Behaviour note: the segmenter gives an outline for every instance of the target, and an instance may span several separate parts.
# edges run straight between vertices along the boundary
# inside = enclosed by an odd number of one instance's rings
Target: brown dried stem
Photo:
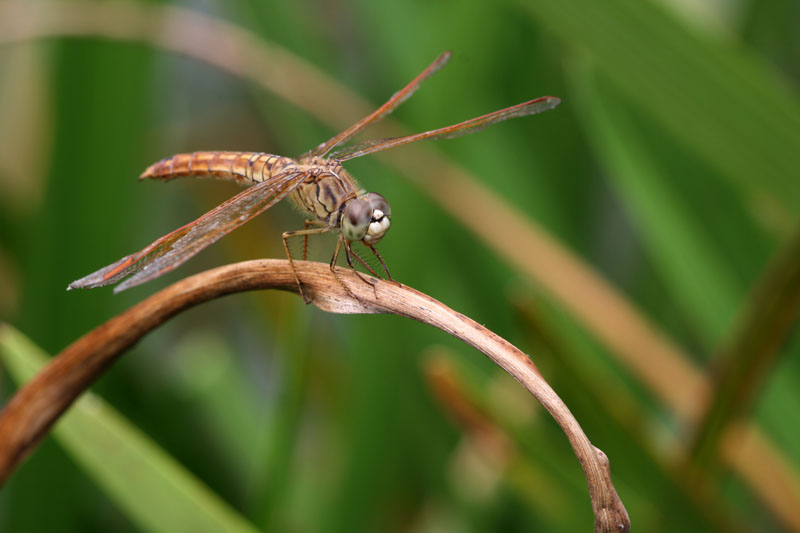
[[[203,302],[236,292],[269,288],[298,292],[288,260],[254,260],[217,268],[189,277],[166,288],[86,334],[64,350],[14,396],[0,414],[0,483],[4,482],[17,466],[33,449],[68,406],[97,379],[112,362],[146,334],[183,310]],[[544,379],[527,355],[481,325],[428,296],[396,282],[376,281],[375,291],[349,271],[339,274],[358,299],[351,297],[335,279],[326,264],[296,261],[297,269],[308,297],[320,309],[335,313],[391,313],[431,325],[460,339],[481,351],[515,378],[547,409],[564,431],[585,473],[595,518],[595,531],[628,531],[629,523],[627,513],[611,482],[608,461],[604,453],[592,445],[566,406]]]
[[[712,401],[705,405],[706,410],[698,425],[696,434],[688,455],[688,467],[693,476],[710,476],[720,467],[720,449],[729,431],[739,432],[742,421],[746,420],[762,388],[779,359],[782,349],[795,330],[800,312],[800,231],[792,239],[779,250],[758,281],[746,305],[738,327],[721,351],[714,359]]]

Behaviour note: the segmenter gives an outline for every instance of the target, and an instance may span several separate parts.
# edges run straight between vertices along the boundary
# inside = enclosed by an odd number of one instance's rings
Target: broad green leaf
[[[520,2],[538,23],[552,31],[568,46],[567,50],[586,54],[612,82],[615,89],[693,151],[705,159],[745,192],[759,191],[771,196],[793,212],[800,210],[800,189],[797,185],[797,170],[800,166],[800,106],[797,99],[766,65],[733,42],[726,42],[701,34],[662,5],[650,0],[609,0],[602,2],[590,0]]]
[[[52,429],[56,438],[68,452],[106,492],[138,527],[148,531],[254,531],[256,529],[129,422],[97,396],[86,392]],[[0,357],[17,383],[26,382],[47,363],[48,356],[21,333],[6,324],[0,327]]]
[[[741,301],[743,289],[732,276],[732,269],[725,262],[704,224],[689,207],[685,192],[680,190],[681,183],[688,176],[676,176],[677,172],[701,174],[703,169],[682,168],[675,161],[681,154],[671,153],[672,161],[666,161],[663,153],[658,153],[655,144],[664,137],[655,132],[642,131],[647,126],[635,117],[635,110],[626,105],[620,96],[611,91],[601,76],[595,76],[587,71],[587,75],[575,78],[581,97],[577,100],[590,142],[605,169],[605,174],[620,195],[657,269],[665,279],[676,301],[695,328],[695,333],[704,340],[709,351],[722,339],[730,326]],[[687,179],[704,179],[699,174]],[[709,211],[717,206],[707,206]]]

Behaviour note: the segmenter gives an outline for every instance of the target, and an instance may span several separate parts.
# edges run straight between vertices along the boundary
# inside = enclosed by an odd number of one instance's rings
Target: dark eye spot
[[[360,200],[353,200],[346,212],[347,219],[350,224],[356,226],[362,225],[369,220],[369,215],[368,211],[369,207],[366,203]]]

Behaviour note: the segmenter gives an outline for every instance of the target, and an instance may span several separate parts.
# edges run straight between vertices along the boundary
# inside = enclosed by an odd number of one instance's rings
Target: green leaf
[[[138,527],[150,531],[256,531],[256,529],[129,422],[97,396],[85,392],[54,427],[53,434],[65,449],[106,492]],[[48,356],[27,338],[9,325],[0,325],[0,357],[17,383],[26,382],[47,363]]]
[[[768,194],[794,212],[800,211],[800,189],[797,185],[797,170],[800,166],[800,104],[767,66],[750,53],[727,42],[702,35],[657,2],[638,0],[609,0],[602,2],[591,0],[539,0],[535,2],[520,2],[532,17],[576,51],[588,57],[613,83],[615,90],[633,103],[691,150],[703,158],[744,191],[758,191]]]
[[[663,146],[669,142],[657,131],[646,131],[651,122],[641,120],[621,96],[612,91],[603,76],[595,76],[587,71],[587,75],[578,75],[576,82],[581,97],[576,103],[581,112],[589,139],[605,169],[605,174],[620,195],[653,261],[685,316],[694,324],[695,333],[704,340],[709,351],[723,338],[730,326],[743,296],[743,289],[736,279],[701,217],[703,212],[694,212],[684,182],[703,179],[703,169],[681,160],[681,153],[664,154]],[[707,205],[706,213],[716,207]]]

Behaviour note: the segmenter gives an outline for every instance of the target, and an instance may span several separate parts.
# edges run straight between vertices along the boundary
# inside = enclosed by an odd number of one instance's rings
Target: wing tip
[[[560,97],[547,95],[539,97],[524,103],[523,105],[529,105],[538,104],[542,107],[546,106],[546,109],[552,109],[558,106],[562,103],[562,99]]]
[[[131,259],[132,255],[124,257],[117,261],[70,283],[67,288],[68,291],[76,289],[91,289],[113,284],[130,275],[128,270],[133,262]]]
[[[95,275],[94,273],[89,275],[82,278],[72,281],[68,286],[66,290],[71,291],[77,289],[92,288],[92,283],[90,278]]]
[[[95,274],[89,274],[91,275],[79,279],[74,281],[69,284],[66,290],[70,291],[78,289],[89,289],[99,287],[104,285],[102,278],[99,281],[94,278],[96,278]]]

